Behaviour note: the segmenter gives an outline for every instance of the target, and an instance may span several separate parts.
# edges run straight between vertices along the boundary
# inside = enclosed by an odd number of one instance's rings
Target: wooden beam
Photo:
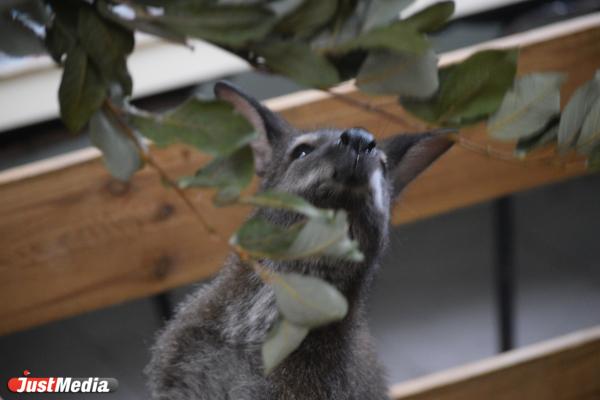
[[[163,187],[154,172],[147,168],[136,175],[130,184],[122,184],[110,178],[94,150],[84,150],[0,174],[0,335],[158,292],[209,277],[219,268],[226,253],[226,245],[210,240],[184,204],[169,190]],[[505,194],[557,181],[584,173],[583,166],[558,167],[542,163],[523,164],[502,161],[456,146],[409,188],[395,211],[394,223],[404,223],[480,202]],[[600,13],[495,41],[478,47],[502,47],[523,44],[518,72],[556,70],[570,73],[563,91],[567,97],[579,84],[592,77],[600,61]],[[373,131],[379,137],[414,129],[418,123],[406,116],[393,97],[369,97],[356,91],[349,83],[337,89],[346,96],[377,106],[410,122],[401,124],[385,120],[379,115],[323,93],[309,91],[269,101],[268,105],[281,112],[294,124],[304,129],[322,126],[361,126]],[[155,158],[173,177],[188,174],[207,160],[200,155],[182,146],[175,146],[165,150],[155,150]],[[214,210],[206,194],[195,193],[194,201],[214,226],[226,236],[242,221],[247,211],[243,208]],[[475,50],[470,48],[442,56],[442,63],[456,62]],[[486,139],[482,127],[478,126],[465,132],[471,139],[485,143]]]
[[[491,358],[396,385],[391,388],[391,397],[395,400],[530,400],[536,399],[551,400],[591,400],[600,398],[600,327],[594,327],[556,339],[529,346]]]

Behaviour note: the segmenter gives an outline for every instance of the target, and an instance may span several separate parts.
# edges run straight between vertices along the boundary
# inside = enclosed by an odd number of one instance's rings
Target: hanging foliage
[[[237,55],[263,71],[281,74],[305,86],[325,89],[347,78],[356,78],[357,87],[369,93],[394,95],[407,111],[431,125],[458,127],[488,120],[488,133],[497,140],[516,141],[516,155],[523,158],[531,151],[557,142],[561,152],[575,151],[588,157],[589,168],[600,169],[600,72],[574,93],[561,115],[559,90],[565,77],[557,73],[530,74],[516,79],[518,53],[517,49],[481,50],[459,63],[438,69],[438,58],[426,35],[443,27],[455,11],[453,1],[441,1],[401,20],[400,13],[415,0],[258,0],[250,2],[145,0],[22,0],[0,5],[0,51],[15,56],[38,54],[45,49],[63,69],[58,96],[61,118],[68,129],[76,133],[88,126],[93,144],[102,151],[107,168],[117,179],[127,180],[148,161],[143,137],[160,147],[182,142],[214,157],[194,174],[180,178],[174,189],[215,188],[214,203],[220,206],[238,204],[285,209],[300,215],[299,222],[286,229],[258,216],[249,219],[231,238],[230,245],[273,286],[281,318],[272,326],[262,350],[266,374],[299,346],[310,330],[344,318],[349,308],[342,293],[318,277],[276,273],[259,264],[262,259],[286,260],[315,257],[335,257],[358,263],[363,257],[355,241],[349,237],[347,215],[342,211],[320,210],[299,197],[284,193],[266,192],[249,197],[243,194],[255,175],[251,144],[256,134],[250,124],[227,103],[193,97],[165,113],[151,113],[128,105],[133,85],[126,61],[134,47],[134,33],[139,31],[184,45],[190,37],[205,40]]]

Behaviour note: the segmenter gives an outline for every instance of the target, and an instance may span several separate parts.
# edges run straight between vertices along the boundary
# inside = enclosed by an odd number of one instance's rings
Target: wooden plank
[[[179,199],[161,185],[155,173],[147,168],[136,176],[130,184],[124,185],[111,179],[94,151],[84,150],[78,153],[0,174],[0,335],[150,294],[208,277],[218,269],[226,252],[225,244],[212,242]],[[497,160],[456,146],[438,163],[409,188],[395,213],[394,223],[408,222],[510,193],[582,174],[582,167],[560,168],[543,164],[524,165]],[[498,47],[524,43],[519,64],[519,73],[544,70],[559,70],[571,74],[563,89],[567,96],[580,84],[591,77],[600,63],[600,13],[494,42],[489,46]],[[411,126],[385,121],[377,114],[352,106],[319,92],[309,91],[271,101],[269,105],[280,111],[294,124],[304,129],[322,126],[365,126],[380,137],[408,130]],[[183,147],[155,151],[156,160],[173,176],[187,175],[206,160],[200,155]],[[207,197],[197,194],[194,200],[210,222],[227,236],[248,212],[243,209],[213,210]],[[355,91],[351,84],[337,89],[353,98],[365,101],[399,115],[404,115],[394,99],[389,97],[368,97]],[[467,49],[443,56],[443,63],[458,61],[474,50]],[[475,140],[486,140],[480,126],[466,133]]]
[[[396,400],[538,400],[591,400],[600,399],[600,326],[577,332],[557,339],[529,346],[491,358],[396,385],[391,388],[391,397]]]

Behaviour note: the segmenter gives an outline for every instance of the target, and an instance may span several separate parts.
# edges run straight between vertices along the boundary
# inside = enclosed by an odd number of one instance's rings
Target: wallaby
[[[387,387],[383,371],[374,352],[365,318],[365,299],[387,239],[391,205],[406,185],[453,144],[447,134],[434,132],[396,135],[377,144],[370,133],[361,128],[316,130],[308,132],[297,131],[279,116],[231,84],[219,81],[215,87],[215,96],[229,102],[249,120],[260,136],[252,143],[257,174],[261,177],[260,190],[268,189],[293,193],[306,199],[318,207],[347,210],[350,236],[356,240],[365,257],[363,262],[338,261],[325,258],[293,261],[262,261],[262,265],[275,271],[295,272],[320,277],[337,287],[347,298],[350,310],[344,319],[310,332],[300,346],[267,376],[263,374],[261,347],[268,330],[278,315],[273,290],[233,254],[215,279],[192,294],[178,309],[176,315],[161,332],[153,349],[151,362],[146,370],[152,397],[158,400],[202,400],[206,399],[257,400],[304,400],[387,399]],[[298,215],[280,210],[260,209],[254,212],[275,223],[287,226],[297,221]]]

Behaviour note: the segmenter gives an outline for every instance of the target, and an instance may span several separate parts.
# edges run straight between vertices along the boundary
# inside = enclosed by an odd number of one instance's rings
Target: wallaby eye
[[[301,144],[294,148],[294,149],[291,154],[291,157],[293,160],[305,157],[307,155],[312,152],[315,148],[312,146],[308,144]]]

